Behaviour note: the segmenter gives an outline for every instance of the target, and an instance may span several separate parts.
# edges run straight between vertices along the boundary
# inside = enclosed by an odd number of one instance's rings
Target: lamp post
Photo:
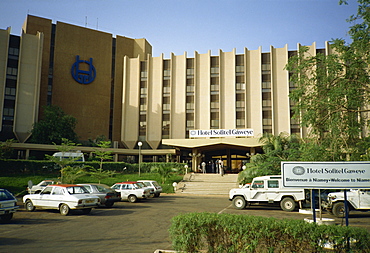
[[[141,168],[141,150],[142,142],[139,141],[138,143],[139,151],[139,159],[138,163],[139,167],[139,176],[140,178]]]

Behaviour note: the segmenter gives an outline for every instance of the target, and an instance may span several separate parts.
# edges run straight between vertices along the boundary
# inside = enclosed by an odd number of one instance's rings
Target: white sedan
[[[38,194],[28,194],[23,197],[23,202],[27,211],[33,211],[37,208],[48,209],[58,209],[62,215],[68,215],[70,212],[70,210],[82,210],[84,214],[90,213],[91,209],[98,206],[100,201],[99,197],[90,194],[83,186],[71,184],[60,184],[56,185],[50,185],[46,187]]]

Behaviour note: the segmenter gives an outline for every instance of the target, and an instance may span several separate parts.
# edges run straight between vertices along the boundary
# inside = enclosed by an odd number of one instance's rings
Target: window
[[[268,180],[268,188],[279,188],[279,181],[277,180]]]
[[[19,56],[19,50],[20,49],[16,48],[9,47],[9,55]]]
[[[45,187],[43,191],[42,190],[42,194],[51,194],[52,190],[52,187]]]
[[[218,109],[219,107],[219,95],[211,95],[211,104],[210,106],[212,106],[209,108],[214,109]]]
[[[257,180],[253,182],[252,187],[253,188],[264,188],[264,181],[262,180]]]
[[[8,67],[7,70],[7,75],[16,76],[17,76],[17,72],[18,72],[17,68]]]
[[[53,193],[51,194],[56,195],[63,195],[64,193],[63,188],[59,187],[55,187]]]

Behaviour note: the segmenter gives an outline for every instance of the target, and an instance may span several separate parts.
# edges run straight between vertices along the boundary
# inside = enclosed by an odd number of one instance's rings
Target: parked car
[[[28,194],[23,197],[23,202],[27,211],[33,211],[37,208],[48,209],[58,209],[62,215],[68,215],[70,212],[70,210],[82,210],[85,215],[91,212],[92,208],[99,206],[100,201],[99,197],[91,195],[86,189],[86,188],[80,185],[70,184],[59,184],[57,185],[51,185],[47,186],[38,194]]]
[[[148,189],[150,193],[150,197],[154,197],[154,188],[151,187],[146,185],[142,182],[137,181],[136,183],[143,188],[147,188]]]
[[[0,219],[3,221],[9,221],[12,219],[13,215],[19,207],[18,205],[17,207],[17,200],[12,194],[12,193],[5,189],[0,189]]]
[[[86,188],[90,193],[91,194],[100,198],[100,206],[104,205],[107,207],[111,207],[113,206],[115,202],[117,202],[121,200],[120,193],[117,192],[108,186],[104,184],[92,183],[85,183],[83,184],[77,184]]]
[[[150,193],[149,189],[145,188],[143,188],[136,183],[136,182],[129,181],[127,182],[123,182],[114,184],[111,188],[120,193],[121,195],[121,199],[123,200],[127,200],[132,203],[137,202],[138,199],[145,199],[149,197],[150,197]]]
[[[28,183],[27,192],[28,190],[29,194],[39,193],[47,186],[52,184],[56,184],[57,182],[53,180],[44,180],[37,184],[38,185],[33,185],[32,181],[30,180]]]
[[[162,192],[162,187],[156,182],[158,181],[150,180],[140,180],[137,182],[141,182],[145,184],[145,185],[154,189],[154,197],[159,197]]]

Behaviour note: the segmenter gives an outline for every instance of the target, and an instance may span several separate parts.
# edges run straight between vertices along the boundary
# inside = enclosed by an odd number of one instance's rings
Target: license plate
[[[85,203],[94,203],[94,202],[93,198],[92,200],[85,200]]]

